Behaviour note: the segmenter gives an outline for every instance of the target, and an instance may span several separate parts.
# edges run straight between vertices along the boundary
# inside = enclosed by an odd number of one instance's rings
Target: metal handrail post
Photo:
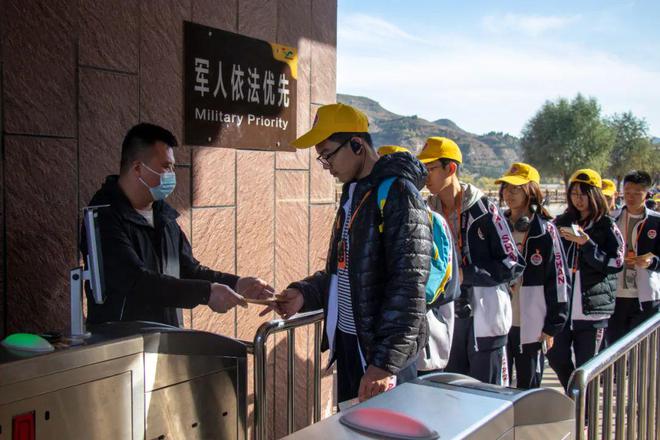
[[[604,398],[603,413],[603,423],[602,427],[603,431],[603,438],[606,440],[611,440],[612,435],[612,414],[613,410],[612,399],[612,394],[614,386],[614,366],[612,366],[606,370],[604,380],[603,394]]]
[[[314,380],[313,384],[314,400],[314,414],[313,419],[314,423],[320,421],[321,417],[321,345],[322,341],[321,330],[321,323],[317,321],[314,325]]]
[[[267,410],[266,387],[267,356],[266,343],[269,337],[274,334],[286,331],[292,333],[295,328],[313,324],[319,328],[323,317],[322,310],[298,314],[286,320],[277,319],[264,322],[259,328],[255,334],[253,345],[254,359],[254,431],[256,440],[263,440],[267,438],[266,419]],[[294,400],[295,362],[295,336],[289,334],[288,342],[287,371],[287,429],[290,434],[294,430],[295,410]],[[315,370],[314,368],[314,386],[320,388],[320,341],[314,348]],[[315,391],[315,417],[318,410],[320,420],[320,390],[317,395]],[[320,340],[320,329],[314,336]]]
[[[287,331],[287,410],[287,434],[291,434],[294,430],[295,404],[294,406],[295,394],[294,390],[295,386],[295,328],[292,328]]]
[[[591,428],[589,431],[589,440],[598,440],[598,432],[599,422],[598,418],[599,414],[599,402],[600,398],[599,393],[600,388],[599,377],[598,377],[591,381],[590,386],[588,386],[588,404],[589,424]]]
[[[266,370],[267,366],[266,347],[266,341],[271,332],[270,327],[262,325],[255,335],[253,348],[254,354],[254,419],[255,439],[262,440],[266,438],[266,414],[267,410],[266,393]]]
[[[645,434],[658,436],[657,429],[650,430],[651,425],[656,428],[660,419],[660,406],[655,401],[660,394],[660,379],[656,370],[659,362],[660,313],[657,313],[633,329],[616,342],[573,372],[566,393],[576,402],[576,438],[584,439],[587,385],[591,383],[590,392],[590,410],[589,434],[592,439],[598,435],[597,411],[600,376],[615,364],[616,368],[616,439],[626,438],[635,438],[638,432],[643,439]],[[602,437],[608,438],[612,430],[608,430]],[[605,391],[605,400],[610,397]],[[654,408],[646,408],[645,403]],[[607,426],[604,421],[603,430]],[[606,381],[605,387],[609,389]],[[605,407],[604,411],[610,411]]]
[[[627,379],[627,356],[623,355],[616,363],[616,401],[617,405],[616,410],[615,439],[618,440],[623,440],[625,436],[625,412],[627,397],[626,399]]]
[[[575,408],[576,412],[575,429],[575,436],[577,440],[585,440],[584,432],[586,411],[586,385],[584,372],[581,370],[576,370],[571,377],[571,385],[575,384],[576,386],[569,387],[569,396],[573,399],[576,404]]]
[[[648,375],[649,357],[648,348],[648,339],[641,341],[641,347],[640,391],[639,389],[640,398],[637,423],[639,436],[638,437],[642,440],[646,440],[647,436],[647,421],[646,417],[647,413],[646,409],[648,401],[648,391],[647,389],[648,383],[647,379]]]
[[[627,437],[634,440],[636,433],[637,394],[638,390],[637,383],[639,369],[638,358],[639,360],[638,346],[635,346],[631,351],[629,361],[629,382],[628,395],[627,418],[628,423],[627,428]]]
[[[658,420],[656,418],[657,395],[658,377],[658,368],[660,368],[658,361],[660,354],[660,348],[658,344],[658,330],[651,335],[650,342],[650,351],[649,384],[648,383],[649,394],[647,411],[648,427],[647,431],[650,435],[654,435],[658,426]]]

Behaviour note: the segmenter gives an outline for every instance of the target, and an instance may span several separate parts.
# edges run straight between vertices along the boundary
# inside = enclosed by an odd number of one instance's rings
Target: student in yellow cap
[[[645,205],[646,196],[653,183],[649,173],[638,169],[627,174],[623,180],[623,193],[625,205],[615,218],[624,238],[626,255],[624,269],[618,274],[617,293],[615,311],[609,321],[607,331],[608,343],[614,343],[634,327],[660,310],[660,238],[658,234],[660,227],[660,215]]]
[[[429,173],[426,184],[431,193],[428,202],[431,209],[444,216],[450,226],[461,265],[461,296],[454,302],[455,310],[454,330],[450,356],[445,371],[467,374],[483,382],[504,385],[508,384],[506,365],[506,349],[507,335],[511,326],[511,307],[507,284],[522,274],[524,263],[513,242],[507,222],[493,203],[489,201],[486,195],[474,186],[460,182],[458,178],[459,167],[462,163],[462,155],[457,143],[445,137],[429,137],[418,157],[426,166]]]
[[[560,332],[566,323],[568,312],[568,277],[560,238],[555,226],[550,221],[552,217],[543,206],[543,197],[540,187],[540,175],[534,167],[525,163],[514,163],[506,173],[494,183],[500,183],[500,201],[505,203],[508,208],[504,213],[512,230],[515,243],[525,260],[526,266],[522,276],[511,284],[512,316],[512,326],[508,336],[507,351],[507,358],[510,371],[516,370],[516,387],[522,389],[539,388],[543,374],[544,353],[552,347],[554,336]]]
[[[384,145],[380,147],[379,147],[377,151],[379,155],[380,156],[384,156],[389,154],[398,153],[410,153],[410,151],[406,148],[401,146],[393,145]]]
[[[565,389],[573,371],[598,353],[609,318],[614,311],[617,273],[623,269],[624,251],[622,236],[615,222],[608,214],[608,208],[603,194],[601,177],[596,171],[589,169],[579,169],[570,177],[567,193],[567,210],[555,220],[561,236],[566,259],[571,275],[571,303],[570,320],[564,328],[554,339],[554,346],[548,353],[548,360]]]
[[[605,197],[609,211],[613,214],[616,209],[616,185],[612,180],[608,179],[602,179],[602,192]]]
[[[357,109],[343,104],[320,106],[311,130],[292,143],[297,148],[315,147],[318,162],[344,185],[331,239],[325,268],[303,280],[292,284],[280,294],[278,302],[271,307],[286,318],[300,311],[323,309],[325,318],[323,349],[331,349],[331,359],[337,361],[339,403],[357,397],[362,401],[417,376],[416,361],[427,340],[425,285],[429,274],[433,246],[428,212],[420,192],[426,177],[426,168],[411,154],[391,154],[380,157],[374,148],[369,134],[367,117]],[[382,213],[378,205],[377,190],[384,179],[392,182]]]

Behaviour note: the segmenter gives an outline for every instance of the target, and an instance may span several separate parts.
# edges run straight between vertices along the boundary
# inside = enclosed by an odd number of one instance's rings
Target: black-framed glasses
[[[328,166],[330,166],[329,158],[330,159],[343,147],[352,139],[349,138],[338,146],[336,149],[331,152],[327,154],[320,154],[316,159],[321,165],[330,167]]]

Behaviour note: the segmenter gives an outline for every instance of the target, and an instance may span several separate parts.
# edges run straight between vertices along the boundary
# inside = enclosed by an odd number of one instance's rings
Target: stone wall
[[[78,214],[107,175],[118,171],[121,139],[129,127],[143,120],[169,127],[181,141],[183,129],[183,24],[185,20],[298,47],[300,53],[298,87],[298,134],[307,130],[317,106],[335,101],[336,0],[0,0],[0,111],[2,146],[0,217],[3,227],[0,231],[1,250],[0,335],[17,331],[67,330],[68,322],[68,270],[77,265]],[[263,277],[278,289],[322,267],[334,209],[334,180],[319,167],[309,149],[297,152],[269,152],[185,146],[176,149],[178,186],[170,201],[181,212],[180,224],[191,241],[195,255],[203,263],[220,270]],[[257,317],[259,306],[219,315],[202,306],[186,313],[186,326],[251,340],[262,320]],[[285,429],[285,404],[286,339],[282,335],[270,343],[269,367],[276,378],[269,386],[269,396],[278,403],[269,415],[269,430],[279,437]],[[296,334],[298,427],[306,425],[311,417],[311,330],[304,329]],[[324,380],[324,399],[327,403],[331,386],[328,376]]]

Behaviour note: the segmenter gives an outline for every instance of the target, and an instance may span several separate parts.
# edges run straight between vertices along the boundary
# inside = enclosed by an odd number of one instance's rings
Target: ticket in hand
[[[250,304],[266,305],[270,305],[284,300],[285,299],[276,295],[269,298],[261,299],[257,299],[245,298],[245,301]]]

